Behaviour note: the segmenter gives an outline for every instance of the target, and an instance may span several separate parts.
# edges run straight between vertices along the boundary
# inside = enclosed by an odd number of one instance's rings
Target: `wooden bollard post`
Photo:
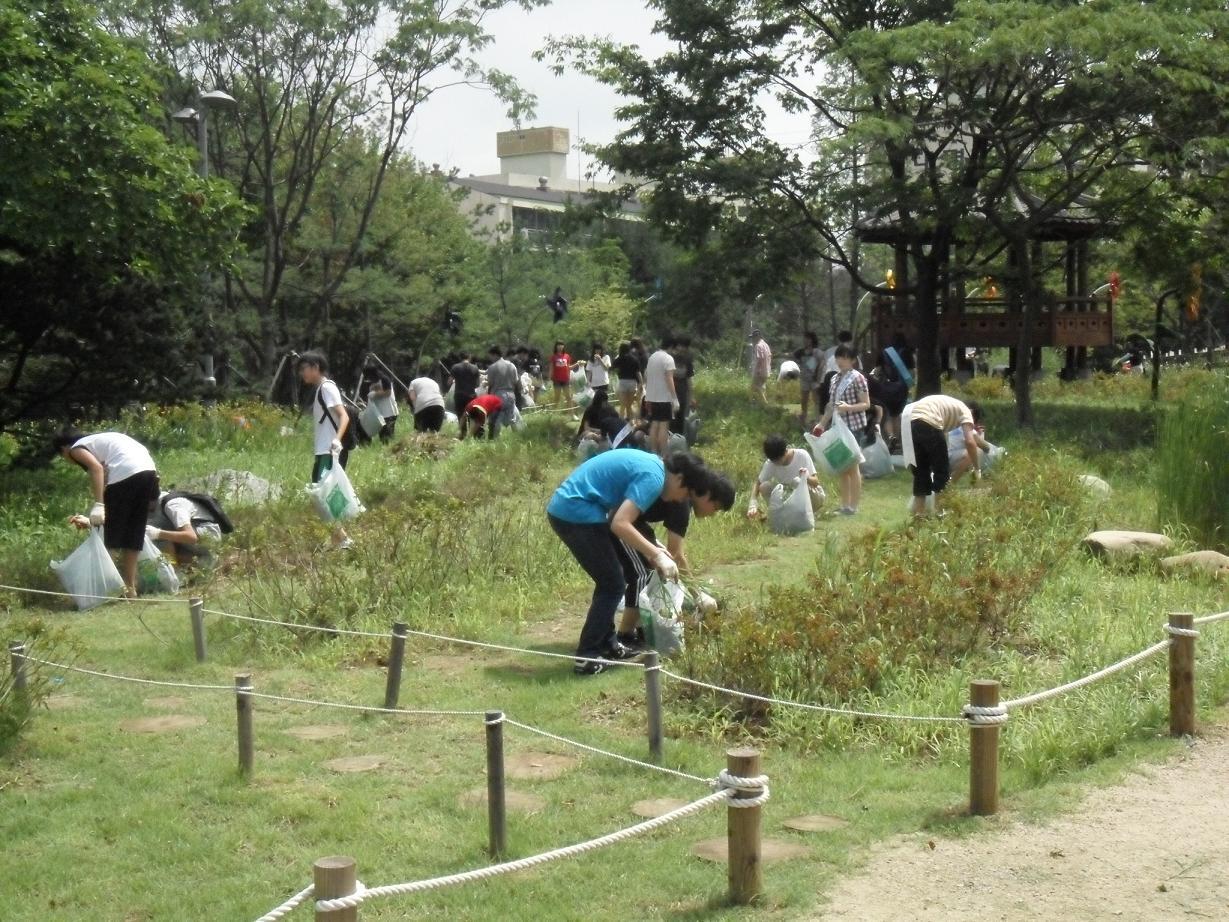
[[[762,807],[737,808],[732,806],[728,808],[727,828],[729,900],[736,905],[749,904],[760,895],[762,887],[761,843]],[[760,775],[760,752],[753,749],[736,749],[727,751],[727,772],[736,777],[748,778]],[[734,799],[748,799],[756,795],[741,792],[734,795]]]
[[[655,651],[650,651],[644,657],[644,669],[647,708],[647,726],[650,760],[656,764],[661,764],[663,757],[662,704],[661,693],[661,680],[659,654]]]
[[[357,866],[355,858],[344,856],[319,858],[313,865],[314,899],[319,900],[329,900],[353,895],[357,889]],[[358,907],[328,911],[315,910],[315,922],[358,922]]]
[[[402,622],[394,622],[392,631],[384,703],[385,709],[395,709],[398,705],[408,625]]]
[[[193,598],[189,600],[191,626],[196,662],[205,662],[207,657],[207,650],[203,619],[203,600],[199,598]]]
[[[1195,669],[1195,636],[1171,635],[1171,642],[1169,647],[1170,735],[1176,737],[1196,734],[1194,673]],[[1172,613],[1169,617],[1169,626],[1183,630],[1194,630],[1194,615],[1190,613]]]
[[[28,685],[27,664],[25,656],[26,648],[23,642],[15,641],[9,643],[11,673],[13,677],[13,689],[17,691],[25,691]]]
[[[998,753],[1000,726],[970,724],[970,814],[979,816],[995,814],[998,810],[999,796],[999,774]],[[1000,682],[991,680],[975,680],[970,683],[970,703],[977,707],[998,707],[1000,700]]]
[[[251,674],[236,674],[234,680],[236,700],[239,768],[241,775],[245,777],[250,775],[253,767],[254,753],[252,712],[252,699],[248,693],[252,690]]]
[[[506,853],[506,809],[503,734],[504,713],[500,711],[487,711],[485,715],[487,770],[487,791],[489,834],[489,854],[493,859]]]

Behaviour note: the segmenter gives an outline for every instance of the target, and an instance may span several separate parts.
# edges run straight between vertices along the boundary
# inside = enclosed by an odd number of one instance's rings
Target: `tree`
[[[196,357],[197,320],[186,309],[202,267],[223,265],[232,251],[243,209],[225,184],[202,182],[184,151],[169,144],[157,125],[161,111],[158,88],[142,56],[98,27],[88,6],[69,0],[51,5],[15,0],[0,9],[0,148],[7,152],[0,160],[0,284],[7,306],[0,314],[0,429],[20,418],[66,413],[70,406],[95,407],[168,391],[164,378],[179,379],[187,359]]]
[[[552,42],[547,51],[560,69],[570,64],[613,86],[630,101],[618,113],[630,126],[600,152],[604,162],[623,174],[645,177],[649,214],[681,240],[702,240],[717,230],[734,257],[751,258],[761,277],[789,278],[778,268],[820,258],[844,267],[863,287],[880,294],[910,297],[917,321],[919,386],[922,394],[939,389],[938,308],[951,282],[1003,254],[1006,231],[1021,232],[1136,162],[1132,145],[1161,102],[1160,88],[1216,79],[1226,14],[1213,2],[1061,4],[1025,0],[912,4],[656,0],[658,27],[677,47],[651,62],[636,49],[607,40],[567,39]],[[854,250],[858,217],[892,227],[906,252],[894,293],[866,275]],[[808,157],[775,141],[766,131],[763,99],[770,95],[789,110],[809,114],[816,125],[820,156]],[[1023,222],[1004,220],[1024,185],[1043,188],[1042,205]],[[1096,167],[1064,179],[1063,170],[1095,151]],[[1072,127],[1075,146],[1046,135],[1057,126]],[[1145,85],[1158,66],[1182,78],[1160,75],[1151,94]],[[1112,106],[1118,80],[1130,88]],[[948,257],[958,243],[961,255],[954,266]],[[1037,105],[1044,117],[1028,123]]]
[[[240,102],[235,135],[217,137],[225,174],[260,211],[245,237],[250,256],[226,287],[225,308],[237,315],[236,328],[256,372],[267,373],[292,343],[292,307],[316,316],[324,314],[365,252],[366,237],[389,170],[403,144],[414,113],[439,92],[458,85],[483,86],[507,103],[510,118],[530,112],[532,100],[505,74],[483,67],[477,58],[492,40],[483,23],[490,13],[510,5],[530,9],[546,0],[270,0],[111,0],[111,16],[118,28],[142,38],[152,54],[178,76],[179,85],[221,86]],[[349,179],[354,217],[344,236],[330,242],[328,258],[317,260],[307,290],[287,291],[296,267],[297,240],[321,202],[317,198],[323,175],[357,138],[372,146]]]

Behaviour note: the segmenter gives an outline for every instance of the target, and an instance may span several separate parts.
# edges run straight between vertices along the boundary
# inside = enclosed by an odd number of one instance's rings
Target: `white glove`
[[[151,524],[146,526],[146,536],[152,541],[157,541],[161,540],[161,530],[152,524]]]
[[[676,398],[671,401],[672,410],[673,414],[677,415],[680,409],[680,403]]]
[[[330,442],[330,450],[332,454],[336,455],[340,454],[343,449],[342,443],[339,439],[335,438]]]
[[[677,565],[667,552],[662,551],[658,553],[654,559],[654,567],[665,582],[674,582],[678,580],[679,576],[679,571]]]
[[[97,527],[104,525],[105,521],[105,508],[103,502],[95,502],[91,507],[88,516],[90,526]]]

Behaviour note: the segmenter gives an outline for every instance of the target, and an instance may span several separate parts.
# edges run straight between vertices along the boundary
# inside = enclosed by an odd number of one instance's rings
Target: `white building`
[[[595,194],[617,190],[621,184],[569,178],[567,174],[567,160],[570,149],[570,133],[566,127],[536,127],[497,133],[496,145],[501,171],[493,175],[450,176],[449,182],[465,189],[467,194],[461,205],[462,213],[476,218],[476,231],[493,242],[510,232],[528,237],[553,233],[558,227],[567,206],[591,202]],[[638,220],[642,210],[640,202],[633,200],[622,203],[621,210],[628,220]]]

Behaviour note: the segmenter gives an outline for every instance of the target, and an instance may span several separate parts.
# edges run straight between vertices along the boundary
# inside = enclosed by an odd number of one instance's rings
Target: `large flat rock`
[[[1086,547],[1096,555],[1109,558],[1138,556],[1156,554],[1168,550],[1172,543],[1168,537],[1162,534],[1146,532],[1108,530],[1091,533],[1083,540]]]
[[[1229,575],[1229,556],[1212,550],[1204,550],[1195,552],[1163,558],[1160,565],[1167,571],[1184,570],[1197,570],[1217,575]]]

